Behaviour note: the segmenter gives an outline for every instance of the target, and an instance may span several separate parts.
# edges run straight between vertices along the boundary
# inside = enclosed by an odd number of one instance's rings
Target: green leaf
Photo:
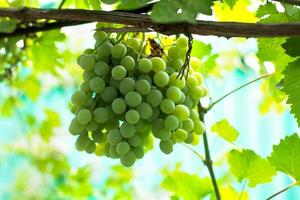
[[[286,103],[291,104],[291,112],[294,114],[299,126],[300,126],[300,77],[300,59],[297,59],[297,60],[289,64],[283,72],[283,74],[286,76],[284,77],[282,87],[283,85],[282,91],[286,94],[288,95],[288,99]]]
[[[100,0],[89,0],[89,3],[92,8],[92,9],[96,10],[100,10],[101,9],[101,5]]]
[[[194,40],[193,42],[193,46],[191,54],[191,56],[199,57],[197,58],[201,59],[202,59],[202,58],[211,54],[212,46],[210,44],[206,44],[203,42],[198,40]]]
[[[257,11],[256,14],[257,17],[261,18],[267,15],[277,14],[278,12],[276,8],[276,5],[270,2],[269,2],[265,4],[260,6]]]
[[[251,150],[233,150],[229,152],[227,159],[230,166],[230,170],[233,175],[237,178],[239,182],[243,181],[245,179],[247,180],[250,187],[253,187],[259,184],[266,183],[271,181],[273,176],[276,174],[275,168],[268,162],[268,160],[261,157]]]
[[[291,37],[287,39],[286,40],[286,41],[282,46],[285,50],[286,53],[291,56],[294,57],[300,56],[300,37]]]
[[[0,22],[0,34],[1,32],[4,33],[10,33],[14,32],[17,27],[18,22],[16,20],[8,19],[1,19]]]
[[[118,7],[118,9],[125,10],[131,10],[139,8],[141,8],[151,1],[152,0],[122,0]]]
[[[298,182],[300,182],[300,139],[297,133],[293,133],[295,134],[286,137],[282,140],[281,140],[279,144],[273,146],[273,150],[269,158],[268,158],[270,162],[277,170],[286,174],[290,176]]]
[[[160,23],[169,23],[182,22],[195,23],[197,14],[200,13],[208,15],[212,15],[212,0],[203,0],[199,1],[189,0],[162,0],[157,3],[153,6],[151,17],[153,21]]]
[[[213,132],[216,132],[219,136],[230,142],[235,142],[237,139],[239,134],[237,130],[232,126],[230,124],[226,119],[223,119],[213,125],[211,128],[212,133]]]
[[[225,2],[228,6],[229,5],[230,8],[232,9],[236,3],[238,1],[236,0],[225,0]]]
[[[177,170],[176,170],[172,172],[166,172],[165,177],[162,183],[162,187],[169,191],[173,193],[173,195],[180,197],[185,200],[197,200],[202,199],[212,191],[212,187],[210,179],[206,177],[207,178],[201,178],[197,175],[190,174]]]

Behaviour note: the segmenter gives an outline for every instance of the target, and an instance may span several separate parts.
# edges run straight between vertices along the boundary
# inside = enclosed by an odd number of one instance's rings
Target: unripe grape
[[[181,91],[178,87],[174,86],[169,87],[166,91],[166,96],[170,99],[176,103],[180,101],[181,99]]]
[[[136,109],[139,113],[141,119],[149,119],[151,118],[153,113],[152,108],[149,104],[142,102]]]
[[[125,115],[125,119],[128,123],[132,124],[136,124],[140,119],[140,117],[139,113],[135,110],[130,110],[128,111],[127,111]]]
[[[164,128],[162,130],[161,128],[158,132],[158,136],[161,140],[165,141],[170,139],[171,135],[171,131],[168,130]]]
[[[108,36],[106,32],[100,31],[96,31],[93,36],[94,36],[94,37],[98,44],[99,42],[100,44],[105,42],[108,41]]]
[[[169,85],[171,86],[175,86],[179,88],[179,89],[183,89],[185,86],[185,79],[180,77],[178,77],[178,73],[176,72],[174,73],[172,73],[169,78]]]
[[[103,92],[105,87],[105,81],[100,77],[96,77],[92,79],[91,78],[90,85],[90,89],[94,92],[99,94]]]
[[[89,144],[85,149],[85,151],[90,154],[94,153],[96,149],[96,146],[94,142],[92,141],[91,140]]]
[[[173,143],[169,140],[165,141],[160,141],[160,144],[159,145],[162,152],[166,154],[170,154],[173,150]]]
[[[85,93],[86,92],[84,92],[80,90],[76,92],[72,95],[71,100],[73,104],[78,106],[82,106],[86,103],[88,99]]]
[[[95,117],[95,121],[99,123],[104,123],[108,120],[109,114],[108,110],[102,107],[99,107],[95,109],[94,112]]]
[[[195,134],[202,135],[200,134],[204,134],[205,130],[205,126],[204,126],[203,122],[202,122],[199,120],[195,121],[194,122],[194,130]]]
[[[135,67],[135,63],[134,59],[130,56],[124,56],[126,57],[122,58],[120,64],[125,67],[127,71],[133,71]]]
[[[96,56],[92,54],[84,54],[80,56],[77,61],[78,65],[79,65],[83,68],[82,69],[89,71],[88,70],[94,69],[93,68],[96,63]]]
[[[162,58],[158,57],[154,57],[152,58],[151,59],[152,65],[152,69],[155,73],[156,72],[164,71],[166,67],[166,63],[165,62]]]
[[[190,66],[196,71],[200,71],[201,69],[201,60],[196,57],[191,57],[190,62]]]
[[[167,114],[169,114],[173,112],[175,108],[175,103],[170,99],[164,99],[160,105],[160,109],[163,110],[161,111]]]
[[[80,124],[85,125],[89,122],[91,121],[92,117],[92,116],[91,112],[87,109],[82,109],[77,113],[76,118],[77,120]]]
[[[123,66],[119,65],[115,66],[112,70],[112,77],[116,80],[123,80],[121,79],[125,78],[126,74],[126,70]]]
[[[141,147],[135,147],[131,149],[131,150],[134,154],[136,158],[140,159],[143,158],[144,154],[143,148]]]
[[[107,138],[108,142],[112,145],[116,145],[121,142],[123,138],[122,139],[121,133],[119,129],[114,129],[110,130],[107,136]]]
[[[201,86],[195,86],[195,87],[190,89],[190,96],[195,100],[199,100],[204,94],[203,90]]]
[[[71,122],[69,128],[69,132],[73,135],[77,135],[82,133],[86,130],[85,129],[84,125],[80,124],[76,118],[74,118]]]
[[[126,167],[128,167],[132,166],[135,162],[136,158],[134,153],[130,151],[126,154],[121,156],[120,160],[122,165]]]
[[[132,107],[136,107],[141,104],[142,100],[142,98],[140,94],[134,91],[130,91],[132,92],[128,92],[125,96],[125,101],[128,106]]]
[[[188,144],[192,144],[194,142],[194,138],[195,138],[193,133],[188,133],[188,135],[187,139],[184,140],[184,142]]]
[[[178,118],[174,115],[169,115],[169,117],[168,115],[164,121],[164,126],[167,130],[172,131],[178,128],[179,124],[179,122]]]
[[[121,135],[125,138],[129,138],[133,136],[136,132],[136,130],[135,126],[129,123],[125,122],[123,122],[120,128]]]
[[[177,59],[181,57],[180,49],[178,47],[174,46],[173,46],[169,48],[168,51],[168,57],[171,59]]]
[[[187,79],[186,84],[188,87],[188,88],[192,88],[196,86],[198,83],[198,82],[197,78],[193,75],[189,75]]]
[[[116,151],[118,154],[122,156],[123,155],[127,154],[129,152],[130,148],[129,144],[126,142],[122,142],[118,143],[116,147]]]
[[[110,87],[106,87],[103,92],[102,91],[101,97],[104,102],[111,102],[116,98],[118,94],[117,95],[117,90],[115,88],[108,86]]]
[[[145,58],[143,58],[139,60],[138,66],[139,70],[143,73],[147,73],[151,71],[152,69],[152,63],[149,59]]]
[[[139,80],[136,83],[135,87],[137,92],[141,94],[141,95],[145,95],[149,94],[151,90],[151,86],[149,82],[147,80],[143,79]]]
[[[160,108],[158,107],[153,107],[152,110],[152,115],[150,119],[149,120],[149,121],[153,121],[157,119],[160,115]]]
[[[113,58],[115,58],[120,59],[126,55],[127,51],[127,49],[125,45],[121,44],[116,44],[111,50],[111,54]]]
[[[136,38],[131,38],[127,41],[127,45],[133,49],[137,52],[140,52],[141,49],[141,45],[142,41],[140,39]]]
[[[77,139],[75,145],[75,146],[78,151],[82,151],[86,149],[91,141],[87,135],[85,133],[84,135],[80,135]]]
[[[93,141],[97,143],[101,143],[105,141],[106,139],[104,137],[103,133],[100,131],[93,131],[92,133],[92,137]]]
[[[191,132],[194,128],[194,123],[192,119],[191,118],[187,118],[186,120],[182,122],[182,128],[188,132]]]
[[[175,115],[179,120],[183,121],[185,120],[189,117],[190,113],[189,109],[184,105],[176,105],[174,111],[173,110],[173,115]]]
[[[181,129],[177,129],[174,133],[175,137],[178,142],[182,142],[188,138],[188,134],[185,130]]]
[[[94,120],[96,119],[92,119],[86,126],[86,129],[89,131],[95,131],[99,128],[99,124]]]
[[[111,51],[113,47],[113,46],[110,42],[106,42],[104,43],[96,44],[97,46],[98,57],[103,58],[101,59],[108,58],[109,58],[110,54],[111,56]]]
[[[108,63],[103,62],[99,61],[101,62],[97,62],[95,65],[95,70],[94,68],[95,73],[99,76],[105,76],[109,74],[110,70],[110,67],[106,64]]]
[[[171,65],[175,70],[179,71],[182,67],[184,65],[184,61],[181,59],[176,59],[171,61]]]
[[[163,97],[163,96],[160,90],[154,89],[153,88],[147,96],[146,99],[149,104],[153,107],[155,107],[159,106],[162,101]]]
[[[166,72],[162,71],[155,73],[155,74],[153,79],[155,84],[159,87],[164,87],[168,84],[169,80],[169,76]]]
[[[140,146],[141,144],[141,139],[138,135],[134,135],[134,136],[128,139],[128,142],[131,146],[136,147]]]
[[[179,37],[176,42],[176,46],[180,47],[178,48],[187,49],[188,47],[188,39],[183,37]]]
[[[193,75],[193,77],[194,75],[197,80],[198,85],[201,85],[203,82],[204,78],[202,74],[198,72],[194,72]]]
[[[126,105],[125,100],[121,98],[116,98],[118,99],[113,100],[112,104],[112,108],[113,112],[117,114],[121,114],[125,112],[126,110]]]
[[[85,81],[81,83],[80,87],[81,91],[85,91],[83,92],[87,93],[91,91],[90,88],[89,81]]]
[[[124,95],[125,95],[129,92],[133,91],[135,88],[135,82],[132,78],[128,77],[125,78],[120,82],[119,87],[119,91]]]

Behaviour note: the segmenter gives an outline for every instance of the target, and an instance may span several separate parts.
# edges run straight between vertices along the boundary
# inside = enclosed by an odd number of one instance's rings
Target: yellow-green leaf
[[[231,125],[230,124],[227,119],[223,119],[213,125],[211,128],[211,131],[216,133],[221,137],[230,142],[235,142],[237,139],[239,134],[237,130]]]

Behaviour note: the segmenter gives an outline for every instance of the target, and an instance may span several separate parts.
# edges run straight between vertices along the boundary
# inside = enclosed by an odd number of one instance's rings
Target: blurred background
[[[76,63],[77,56],[86,48],[93,47],[94,41],[92,37],[95,23],[62,29],[58,31],[46,32],[40,35],[39,40],[27,51],[14,58],[1,53],[1,63],[15,59],[25,59],[18,62],[17,70],[14,79],[0,81],[0,200],[17,199],[137,199],[145,200],[168,199],[183,192],[190,183],[186,173],[191,177],[204,177],[208,175],[207,170],[200,159],[192,152],[184,146],[176,145],[173,153],[169,155],[161,154],[156,141],[152,150],[148,152],[142,160],[138,160],[133,168],[125,168],[119,165],[119,161],[79,152],[74,147],[75,137],[68,133],[68,126],[72,117],[70,110],[70,96],[78,87],[81,80],[81,69]],[[236,183],[234,177],[228,177],[225,153],[233,148],[250,148],[265,158],[272,150],[272,144],[277,144],[281,138],[299,131],[295,119],[289,112],[289,108],[284,104],[282,95],[269,88],[273,80],[260,80],[226,98],[215,106],[206,116],[206,126],[208,130],[211,153],[215,162],[215,171],[218,177],[222,177],[222,183],[228,183],[238,191],[249,190],[250,199],[264,199],[293,182],[280,173],[274,178],[272,183],[260,185],[255,188],[243,188],[246,183]],[[205,76],[210,98],[205,99],[203,103],[207,105],[210,99],[215,100],[244,83],[257,77],[264,72],[274,72],[274,66],[271,62],[260,60],[258,41],[253,39],[206,37],[195,36],[205,50],[202,56],[203,65],[202,69]],[[210,131],[211,125],[225,118],[239,131],[240,135],[236,143],[232,144],[223,140]],[[281,195],[276,199],[300,199],[300,189],[296,187]],[[58,2],[42,1],[43,7],[54,7]],[[194,149],[203,153],[203,144],[201,140]],[[190,187],[200,188],[199,182],[195,182]],[[18,42],[16,47],[23,48],[25,44]],[[180,194],[187,199],[187,194]]]

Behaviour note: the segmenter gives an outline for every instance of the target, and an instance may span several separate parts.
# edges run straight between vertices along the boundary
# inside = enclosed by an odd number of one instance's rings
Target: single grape
[[[123,66],[119,65],[115,66],[112,70],[112,77],[116,80],[123,80],[121,79],[125,78],[126,74],[126,70]]]
[[[133,91],[135,88],[135,82],[132,78],[128,77],[125,78],[120,82],[119,87],[119,91],[124,95],[125,95],[129,92]]]
[[[167,130],[172,131],[178,128],[179,124],[179,121],[177,117],[173,115],[169,115],[169,117],[168,115],[164,121],[164,126]]]
[[[121,135],[125,138],[129,138],[133,136],[134,136],[135,132],[136,134],[136,130],[135,126],[126,122],[123,122],[120,128]]]
[[[134,91],[130,91],[132,92],[128,92],[125,96],[125,101],[128,106],[132,107],[136,107],[141,104],[142,100],[142,98],[140,94]]]
[[[80,87],[81,91],[85,91],[83,92],[87,93],[91,90],[90,89],[89,81],[85,81],[81,83]]]
[[[87,98],[88,100],[86,93],[81,90],[80,90],[76,92],[72,95],[71,100],[73,104],[78,106],[82,106],[87,102]]]
[[[188,135],[186,139],[183,141],[188,144],[192,144],[193,143],[195,138],[193,133],[188,133]]]
[[[103,76],[103,77],[109,74],[110,70],[110,68],[107,63],[100,61],[101,62],[97,62],[95,65],[95,68],[94,69],[95,73],[99,76]]]
[[[118,94],[116,89],[112,87],[108,86],[110,87],[106,87],[103,92],[102,91],[101,97],[104,102],[108,102],[108,103],[113,101],[117,96]]]
[[[165,141],[170,139],[171,135],[171,131],[168,130],[164,128],[160,129],[158,132],[158,136],[161,140]]]
[[[110,157],[114,159],[119,158],[120,158],[120,156],[116,150],[116,146],[110,146],[110,151],[109,149],[110,153]]]
[[[103,133],[100,131],[93,131],[91,136],[94,142],[99,143],[101,143],[105,141],[105,139]]]
[[[135,51],[139,53],[141,49],[141,47],[142,41],[138,38],[131,38],[127,41],[127,45],[133,49]]]
[[[152,58],[151,59],[152,65],[152,69],[155,73],[156,72],[164,71],[166,67],[166,63],[165,62],[162,58],[158,57],[154,57]]]
[[[193,98],[191,99],[198,100],[204,95],[204,91],[203,91],[202,87],[197,85],[198,86],[194,86],[196,87],[190,89],[190,96]]]
[[[84,54],[80,56],[79,57],[77,61],[78,65],[79,65],[83,68],[82,69],[89,71],[88,70],[94,69],[93,68],[96,62],[96,56],[93,54]]]
[[[169,114],[173,112],[175,108],[175,103],[170,99],[164,99],[160,105],[160,107],[161,111],[167,114]]]
[[[125,67],[127,71],[133,71],[135,67],[135,63],[134,59],[130,56],[124,56],[126,57],[122,58],[120,64]]]
[[[90,85],[90,89],[94,92],[99,94],[103,92],[105,87],[105,81],[100,77],[96,77],[92,79],[91,78]]]
[[[116,151],[118,154],[122,156],[123,155],[127,154],[129,152],[130,148],[129,144],[126,142],[122,142],[118,143],[116,147]]]
[[[169,73],[167,74],[171,74],[177,71],[172,67],[168,66],[167,66],[165,70],[165,72]]]
[[[180,101],[181,99],[181,91],[178,87],[174,86],[170,86],[166,91],[166,96],[170,99],[176,103]]]
[[[193,75],[189,75],[187,79],[186,84],[188,88],[192,88],[196,86],[198,83],[198,82],[197,78]]]
[[[188,133],[183,129],[177,129],[174,133],[176,140],[176,141],[181,142],[182,142],[188,138]]]
[[[136,158],[140,159],[143,158],[144,154],[143,148],[141,147],[135,147],[131,149],[131,150],[134,154]]]
[[[137,81],[135,87],[136,91],[142,95],[146,95],[150,93],[151,89],[151,85],[150,85],[149,81],[148,81],[144,79],[141,79]]]
[[[178,104],[183,104],[185,100],[186,97],[183,91],[181,91],[181,97],[179,101],[178,100]]]
[[[97,53],[98,57],[99,57],[103,59],[105,58],[105,59],[109,58],[110,54],[111,56],[111,51],[113,47],[113,46],[110,42],[106,42],[104,43],[96,43],[97,47],[98,55]]]
[[[152,63],[149,59],[145,58],[143,58],[139,60],[138,66],[139,70],[143,73],[149,73],[152,69]]]
[[[113,47],[111,50],[111,54],[113,58],[115,58],[120,59],[126,55],[127,51],[127,49],[125,45],[118,43],[120,44],[117,44],[114,46]]]
[[[85,151],[89,154],[91,154],[95,152],[96,148],[96,146],[94,142],[92,141],[91,140],[89,144],[85,149]]]
[[[136,124],[140,119],[140,117],[139,113],[135,110],[130,110],[128,111],[127,111],[125,115],[125,119],[128,123],[132,124]]]
[[[107,121],[109,117],[109,113],[107,109],[103,107],[99,107],[95,109],[94,112],[95,117],[95,121],[99,123],[103,123],[107,122]]]
[[[188,132],[191,132],[194,128],[194,123],[192,119],[191,118],[187,118],[186,120],[182,122],[182,128]]]
[[[106,32],[100,31],[96,31],[93,36],[96,41],[96,42],[100,44],[108,41],[108,36]]]
[[[194,122],[198,120],[199,120],[199,116],[198,112],[194,109],[191,109],[190,112],[190,117]]]
[[[173,110],[173,115],[175,115],[179,120],[183,121],[185,120],[189,117],[190,113],[189,109],[184,105],[176,105],[174,111]]]
[[[203,83],[204,79],[204,78],[202,74],[198,72],[194,72],[193,75],[197,80],[197,84],[200,85]]]
[[[176,72],[174,73],[172,73],[169,77],[169,85],[171,86],[175,86],[179,88],[179,89],[183,89],[185,86],[185,79],[180,77],[178,77],[178,73]]]
[[[205,125],[199,120],[195,121],[194,122],[194,132],[198,135],[204,134],[204,133],[206,129],[205,130]]]
[[[184,37],[179,37],[176,42],[176,46],[180,47],[178,48],[187,49],[188,47],[188,39]]]
[[[120,160],[122,165],[126,167],[128,167],[132,166],[135,162],[136,158],[134,153],[131,151],[130,151],[126,154],[121,156]]]
[[[196,71],[200,71],[201,69],[201,60],[196,57],[191,57],[190,62],[190,66]]]
[[[159,87],[164,87],[168,84],[169,80],[169,76],[166,72],[162,71],[155,73],[153,80],[155,84]]]
[[[174,46],[173,46],[169,48],[168,51],[168,57],[171,59],[177,59],[181,57],[180,49],[178,47]]]
[[[77,120],[80,124],[85,125],[91,121],[92,117],[92,116],[91,112],[87,109],[82,109],[77,113],[76,118]]]
[[[91,141],[87,135],[85,134],[81,135],[77,138],[75,145],[75,146],[78,151],[82,151],[86,149]]]
[[[137,135],[134,135],[134,136],[128,139],[128,142],[131,146],[136,147],[140,146],[142,141],[141,142],[141,138]]]
[[[141,119],[149,119],[151,118],[153,113],[152,108],[149,104],[142,102],[136,109],[139,113]]]
[[[159,106],[162,101],[163,97],[163,96],[160,90],[154,89],[153,88],[147,96],[146,99],[149,104],[153,107],[155,107]]]
[[[176,59],[171,61],[171,65],[176,71],[180,71],[180,70],[184,64],[184,61],[181,59]]]
[[[85,129],[84,125],[80,124],[77,119],[78,118],[74,118],[71,122],[69,127],[69,131],[72,135],[76,135],[81,134],[85,131]]]
[[[113,112],[117,114],[121,114],[125,112],[126,108],[126,104],[124,100],[125,99],[120,98],[116,98],[118,99],[113,100],[112,104],[112,108]]]
[[[169,140],[165,140],[167,141],[160,141],[160,142],[159,146],[162,152],[166,154],[170,154],[173,150],[173,143]]]
[[[107,136],[107,138],[108,142],[112,145],[116,145],[121,142],[123,138],[119,129],[114,129],[110,130]]]

